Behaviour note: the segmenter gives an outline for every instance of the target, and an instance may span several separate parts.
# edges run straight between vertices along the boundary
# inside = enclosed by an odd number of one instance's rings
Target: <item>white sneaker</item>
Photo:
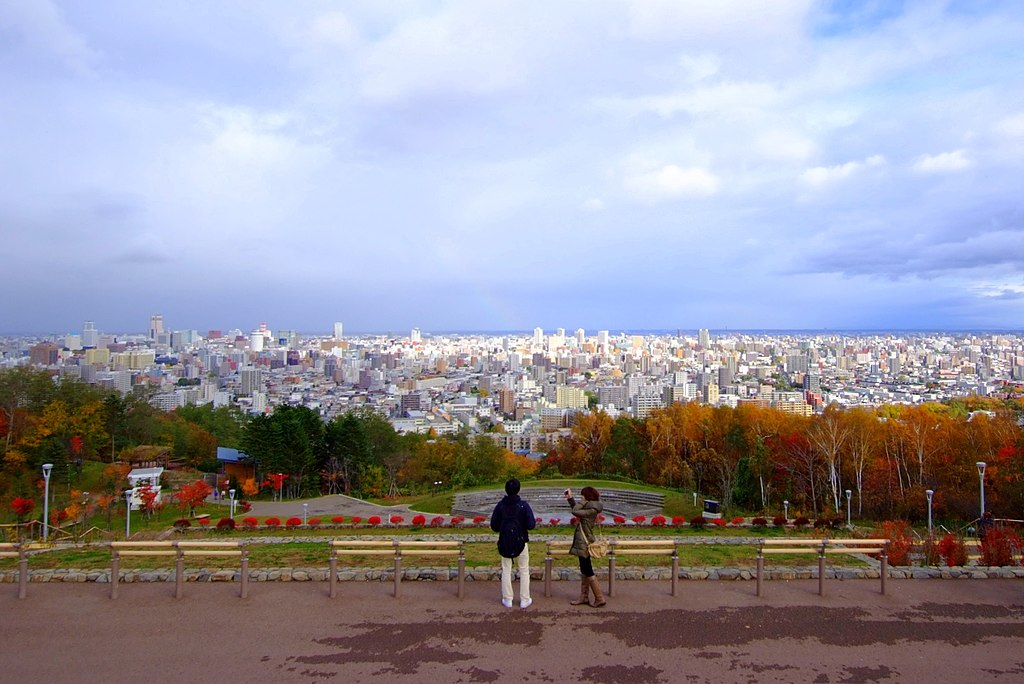
[[[511,608],[513,607],[513,603],[511,599],[502,599],[502,605],[507,608]]]
[[[520,604],[520,609],[528,609],[533,602],[532,598],[527,598],[525,599],[521,599]]]

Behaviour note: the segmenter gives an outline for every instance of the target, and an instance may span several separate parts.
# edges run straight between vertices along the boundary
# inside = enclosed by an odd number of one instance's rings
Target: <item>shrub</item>
[[[483,523],[487,521],[487,518],[484,516],[479,516],[479,515],[474,517],[472,521],[474,525],[478,525]]]
[[[252,507],[252,503],[246,500],[242,500],[239,504],[240,512],[245,513],[251,511]]]
[[[321,519],[316,517],[308,519],[307,523],[309,527],[319,527],[322,523]]]
[[[450,522],[452,526],[456,526],[462,524],[465,519],[463,516],[456,515],[452,516]]]
[[[362,521],[363,520],[361,516],[352,516],[351,518],[351,522],[355,527],[355,525],[359,525]]]
[[[986,566],[1004,566],[1015,565],[1014,558],[1015,552],[1021,548],[1022,543],[1020,537],[1008,530],[996,527],[988,529],[981,541],[981,563]]]
[[[963,539],[951,533],[947,533],[937,544],[937,554],[948,567],[962,566],[967,564],[967,553],[966,546]]]
[[[301,518],[295,517],[289,517],[285,522],[286,527],[297,527],[302,525],[302,521]]]
[[[819,517],[814,520],[813,527],[816,529],[831,528],[831,520],[826,517]]]
[[[767,527],[768,523],[767,518],[759,516],[752,519],[751,523],[753,527],[759,529],[763,529]]]
[[[801,528],[806,526],[810,524],[810,520],[805,516],[797,516],[793,521],[793,525],[797,528]]]
[[[683,526],[686,521],[685,517],[681,516],[674,516],[672,519],[672,525],[678,527]]]
[[[772,522],[775,527],[781,528],[786,526],[788,522],[784,515],[777,515],[773,518]]]
[[[737,517],[732,518],[731,523],[732,525],[737,526],[744,524],[745,520],[745,518],[741,516],[737,516]]]
[[[728,525],[728,521],[721,517],[716,518],[712,518],[712,523],[719,527],[724,527]]]
[[[659,515],[652,517],[651,521],[651,525],[659,527],[665,526],[666,522],[666,517]]]
[[[703,529],[707,524],[707,519],[702,516],[698,515],[689,521],[690,526],[696,529]]]
[[[596,522],[600,524],[600,523],[604,523],[606,519],[604,515],[600,514],[596,517]]]
[[[426,519],[424,514],[418,514],[411,519],[411,524],[415,526],[422,526],[426,524]]]
[[[254,517],[246,517],[242,520],[244,528],[252,529],[258,526],[258,520]]]
[[[536,517],[535,520],[535,526],[539,526],[543,525],[543,521],[544,522],[542,517]]]
[[[373,515],[367,518],[367,523],[371,526],[376,526],[381,524],[382,520],[380,516]]]
[[[280,518],[272,517],[268,518],[264,521],[264,525],[268,527],[279,527],[281,524]]]
[[[626,523],[626,519],[622,516],[617,515],[613,517],[613,522],[617,525],[621,525]]]
[[[393,525],[399,525],[404,523],[404,517],[399,515],[394,515],[390,517],[389,523]]]
[[[434,516],[430,522],[430,527],[439,527],[443,526],[445,521],[443,516]]]
[[[895,520],[891,521],[884,521],[880,527],[876,529],[876,536],[891,540],[888,547],[888,559],[890,564],[900,566],[909,565],[911,552],[913,548],[913,538],[909,523],[902,520]]]
[[[175,520],[173,524],[174,529],[179,530],[183,530],[191,527],[191,523],[188,519],[180,518],[182,519]]]
[[[344,516],[333,516],[331,519],[332,524],[334,524],[338,525],[343,524],[345,520]]]
[[[633,522],[639,525],[645,524],[646,520],[646,516],[642,515],[638,515],[633,518],[632,519]]]
[[[229,517],[226,517],[219,520],[216,525],[216,529],[222,531],[230,531],[235,529],[236,523],[234,519]]]
[[[204,517],[197,520],[198,524],[202,527],[208,527],[211,523],[211,519],[207,517]]]
[[[562,519],[558,517],[554,517],[549,519],[549,524],[552,526],[556,526],[560,524]]]

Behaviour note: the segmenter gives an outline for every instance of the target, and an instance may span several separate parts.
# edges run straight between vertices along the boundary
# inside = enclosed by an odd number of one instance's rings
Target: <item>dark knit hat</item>
[[[510,478],[505,484],[505,490],[506,494],[510,496],[518,494],[520,490],[521,486],[519,481],[515,478]]]

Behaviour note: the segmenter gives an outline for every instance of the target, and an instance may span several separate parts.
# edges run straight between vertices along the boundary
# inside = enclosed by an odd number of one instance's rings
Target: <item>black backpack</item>
[[[526,545],[526,534],[521,521],[521,506],[517,503],[512,509],[504,509],[497,544],[499,555],[506,558],[516,558],[522,553]]]

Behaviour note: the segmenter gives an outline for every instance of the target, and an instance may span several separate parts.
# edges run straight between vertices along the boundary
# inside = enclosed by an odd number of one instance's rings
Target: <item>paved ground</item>
[[[573,608],[566,602],[578,585],[560,581],[552,598],[542,597],[542,583],[534,582],[535,603],[528,611],[502,609],[497,582],[467,583],[466,599],[455,598],[455,583],[409,582],[395,600],[389,583],[342,582],[336,600],[327,599],[327,583],[252,583],[247,600],[237,598],[238,584],[188,584],[183,600],[173,599],[174,583],[124,585],[119,600],[111,601],[103,584],[30,585],[28,599],[17,601],[15,585],[0,585],[0,659],[3,682],[284,682],[369,681],[392,682],[589,682],[643,684],[659,682],[1018,682],[1024,680],[1024,582],[1019,580],[891,581],[888,596],[880,596],[878,581],[829,582],[825,597],[817,596],[817,580],[766,583],[763,598],[754,597],[754,583],[681,582],[678,597],[668,596],[668,582],[621,582],[605,609]]]
[[[319,517],[326,522],[331,516],[342,515],[348,517],[357,515],[366,518],[375,514],[387,520],[391,515],[401,515],[408,521],[415,514],[406,506],[381,506],[358,499],[339,494],[319,497],[314,499],[307,500],[309,517]],[[288,517],[301,517],[303,513],[302,502],[292,501],[275,502],[257,501],[252,504],[252,511],[243,515],[261,516],[276,516],[283,520]]]

